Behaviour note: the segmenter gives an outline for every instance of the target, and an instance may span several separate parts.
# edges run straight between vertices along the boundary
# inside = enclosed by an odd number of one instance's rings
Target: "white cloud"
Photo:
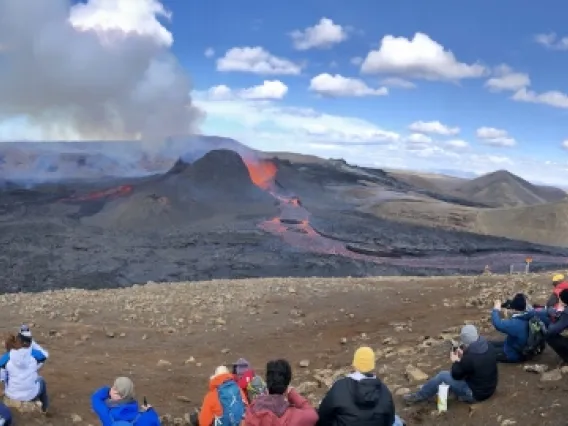
[[[312,27],[308,27],[303,30],[295,30],[290,35],[293,41],[295,49],[303,51],[315,48],[329,48],[336,44],[340,43],[346,40],[348,36],[346,32],[341,25],[334,24],[333,20],[324,17],[317,24]]]
[[[494,72],[494,76],[486,81],[485,86],[490,90],[495,92],[506,91],[517,91],[523,88],[530,86],[531,82],[528,74],[516,72],[507,65],[503,64],[496,68]]]
[[[358,79],[345,77],[338,74],[333,75],[326,73],[322,73],[312,78],[308,89],[323,96],[332,97],[352,97],[375,96],[383,96],[388,94],[388,89],[384,87],[376,89],[370,87],[364,82]]]
[[[363,63],[363,58],[361,57],[355,57],[351,58],[350,62],[352,65],[359,66]]]
[[[407,137],[407,141],[411,143],[420,144],[429,144],[433,142],[432,138],[424,134],[418,133],[413,133]]]
[[[217,117],[223,121],[233,120],[246,130],[246,137],[250,139],[250,143],[259,148],[268,149],[267,145],[263,145],[259,135],[267,136],[264,126],[268,123],[273,130],[271,141],[265,141],[275,149],[286,149],[286,145],[302,146],[308,143],[316,144],[345,145],[386,145],[399,142],[401,138],[397,132],[385,130],[368,121],[359,118],[321,113],[312,109],[279,106],[272,102],[255,102],[240,99],[222,100],[212,98],[209,93],[196,92],[194,96],[197,104],[203,107],[209,113],[212,120]],[[229,136],[235,137],[233,128]],[[221,130],[215,125],[216,131]]]
[[[240,97],[244,99],[259,100],[276,99],[280,99],[284,98],[288,91],[288,88],[285,84],[278,80],[265,80],[262,85],[258,85],[250,88],[241,90],[240,93]]]
[[[442,45],[431,39],[428,35],[421,33],[416,33],[411,41],[404,37],[384,36],[378,50],[369,52],[361,67],[362,73],[375,74],[381,73],[435,81],[457,81],[468,78],[477,78],[483,76],[486,72],[485,67],[479,64],[468,64],[459,62],[451,51],[445,50]]]
[[[568,140],[565,140],[563,141],[561,146],[565,149],[568,150]]]
[[[217,70],[224,72],[232,71],[253,73],[263,75],[299,75],[302,67],[287,59],[278,57],[271,54],[261,47],[256,47],[237,47],[229,49],[222,58],[217,59]]]
[[[212,48],[210,47],[206,49],[204,53],[205,57],[210,58],[212,58],[215,54],[215,50]]]
[[[414,132],[442,135],[443,136],[449,136],[456,135],[460,133],[460,127],[451,127],[443,124],[439,121],[432,121],[426,122],[422,121],[418,121],[413,123],[409,127],[409,129]]]
[[[392,77],[381,80],[381,84],[388,87],[394,87],[398,88],[411,89],[416,88],[415,84],[407,80],[397,77]]]
[[[467,141],[460,139],[452,139],[445,142],[445,143],[450,149],[459,150],[469,148],[469,144]]]
[[[516,140],[510,136],[506,130],[489,127],[481,127],[476,130],[476,135],[479,140],[486,145],[500,147],[512,147],[517,144]]]
[[[537,34],[535,37],[535,41],[540,44],[550,49],[555,50],[568,50],[568,37],[564,37],[560,38],[554,33],[549,33],[545,34]]]
[[[134,8],[132,1],[102,0],[91,0],[87,3],[79,3],[72,7],[69,20],[75,28],[83,30],[96,30],[102,37],[110,30],[119,30],[125,33],[134,33],[152,38],[157,42],[168,47],[173,44],[173,36],[160,22],[156,17],[161,16],[167,19],[171,19],[171,13],[157,0],[138,0]]]
[[[209,99],[218,101],[235,99],[258,100],[279,100],[284,98],[288,91],[288,88],[285,84],[278,80],[265,80],[263,84],[243,89],[233,90],[225,85],[214,86],[208,90]]]
[[[513,100],[521,102],[543,104],[554,107],[559,108],[568,108],[568,95],[562,92],[558,91],[549,91],[541,93],[537,93],[526,88],[522,88],[515,93],[512,97]]]

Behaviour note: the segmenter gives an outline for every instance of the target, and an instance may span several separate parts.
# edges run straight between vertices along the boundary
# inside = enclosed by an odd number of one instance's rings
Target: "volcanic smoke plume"
[[[203,113],[191,104],[189,77],[169,49],[174,41],[172,35],[157,18],[169,19],[169,13],[158,0],[90,0],[74,5],[67,0],[0,0],[0,122],[24,122],[27,129],[31,129],[26,134],[16,133],[14,137],[20,139],[95,139],[110,140],[127,139],[162,140],[169,135],[185,135],[193,132]]]

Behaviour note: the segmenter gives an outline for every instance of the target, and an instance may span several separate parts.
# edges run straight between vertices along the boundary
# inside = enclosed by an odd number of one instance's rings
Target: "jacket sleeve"
[[[317,413],[319,417],[318,426],[328,426],[334,423],[335,412],[337,407],[336,396],[338,391],[337,387],[340,386],[341,379],[334,383],[321,402]]]
[[[209,391],[206,395],[203,402],[198,418],[199,422],[199,426],[210,426],[213,422],[215,418],[215,411],[218,411],[217,407],[219,404],[216,393]]]
[[[386,385],[383,384],[384,390],[384,391],[388,392],[389,399],[389,404],[390,408],[387,414],[388,415],[387,422],[388,425],[393,425],[395,421],[396,411],[392,394]]]
[[[103,387],[94,393],[91,398],[91,405],[93,410],[99,418],[101,422],[102,426],[112,426],[112,420],[109,413],[109,409],[105,402],[109,395],[110,389],[109,387]]]
[[[515,330],[514,325],[511,321],[502,319],[500,316],[498,309],[494,309],[491,315],[491,319],[492,323],[496,330],[507,335],[515,335]]]
[[[49,358],[49,352],[46,350],[34,340],[33,340],[31,346],[33,350],[36,350],[42,352],[46,360]]]
[[[154,408],[149,408],[148,410],[144,412],[140,419],[142,420],[143,418],[145,424],[149,426],[161,426],[160,420],[158,415]]]
[[[464,380],[470,375],[472,370],[470,361],[467,353],[463,355],[462,360],[453,363],[451,370],[451,375],[454,380]]]
[[[558,298],[555,293],[552,293],[546,303],[546,307],[549,308],[554,307],[558,302],[559,301]]]
[[[299,426],[314,426],[318,421],[318,414],[316,410],[312,406],[309,401],[298,393],[295,389],[291,389],[288,395],[288,400],[291,406],[295,407],[299,411],[298,416],[298,421],[293,423]]]
[[[568,314],[561,314],[557,322],[554,323],[549,326],[546,333],[548,336],[557,335],[561,333],[566,329],[568,328]]]

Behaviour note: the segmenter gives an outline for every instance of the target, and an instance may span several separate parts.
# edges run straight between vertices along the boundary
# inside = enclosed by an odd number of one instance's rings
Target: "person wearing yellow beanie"
[[[386,385],[375,376],[375,353],[371,347],[361,347],[355,351],[352,362],[352,366],[355,371],[347,376],[336,381],[323,399],[318,410],[319,416],[318,426],[331,426],[339,424],[346,426],[354,426],[362,424],[372,424],[376,426],[404,426],[404,422],[395,414],[395,408],[392,395]]]
[[[357,349],[354,355],[352,366],[356,369],[355,370],[363,374],[372,373],[375,369],[375,354],[373,350],[369,347],[362,347]]]

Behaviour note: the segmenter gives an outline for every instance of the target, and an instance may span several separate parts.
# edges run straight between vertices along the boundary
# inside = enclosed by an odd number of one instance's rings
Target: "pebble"
[[[164,367],[173,365],[169,361],[161,359],[161,360],[158,361],[157,366],[160,367]]]
[[[299,362],[299,366],[302,368],[308,368],[310,364],[310,361],[308,360],[302,360]]]

